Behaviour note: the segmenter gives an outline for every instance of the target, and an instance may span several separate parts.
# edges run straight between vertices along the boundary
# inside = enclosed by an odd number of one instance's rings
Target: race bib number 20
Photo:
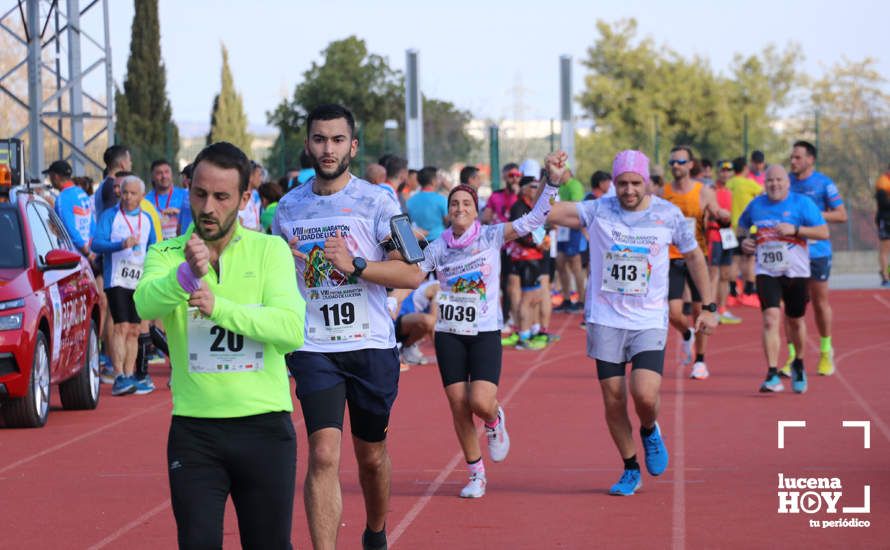
[[[222,373],[259,371],[263,369],[263,344],[226,329],[203,317],[197,308],[189,308],[188,316],[189,373]]]

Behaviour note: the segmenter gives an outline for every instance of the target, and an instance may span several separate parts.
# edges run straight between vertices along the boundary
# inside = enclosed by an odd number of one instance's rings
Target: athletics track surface
[[[878,291],[833,291],[838,373],[829,379],[811,375],[808,394],[791,394],[763,395],[756,392],[765,370],[760,343],[759,311],[738,307],[745,320],[740,326],[721,326],[706,357],[712,378],[693,382],[677,366],[676,334],[672,333],[662,395],[661,424],[672,459],[668,469],[659,479],[643,474],[643,489],[634,497],[611,497],[605,491],[619,477],[621,464],[605,425],[592,362],[584,356],[584,335],[577,315],[554,314],[552,326],[563,339],[543,352],[505,351],[501,391],[513,447],[506,462],[494,465],[487,458],[488,494],[478,501],[455,497],[467,479],[435,366],[420,366],[403,373],[389,437],[393,468],[391,512],[388,525],[390,548],[420,549],[629,548],[890,548],[890,325],[890,293]],[[106,385],[97,412],[53,411],[45,429],[0,431],[0,548],[99,548],[154,549],[175,547],[175,527],[169,504],[164,452],[170,411],[165,366],[152,366],[158,391],[148,396],[112,397]],[[778,473],[793,477],[837,477],[843,485],[837,513],[778,514]],[[354,459],[346,437],[342,465],[344,511],[339,548],[358,548],[364,518]],[[298,484],[294,515],[294,542],[296,548],[310,548],[301,495],[306,463],[305,432],[299,411],[293,415],[298,431]],[[810,528],[809,522],[847,518],[871,521],[868,528]],[[805,420],[807,428],[786,430],[785,449],[777,449],[777,420]],[[239,548],[234,514],[230,504],[226,519],[226,548]],[[840,427],[843,420],[870,420],[870,449],[863,449],[863,429]],[[818,337],[810,320],[807,369],[814,373]],[[841,513],[841,506],[863,506],[863,485],[870,485],[870,513]]]

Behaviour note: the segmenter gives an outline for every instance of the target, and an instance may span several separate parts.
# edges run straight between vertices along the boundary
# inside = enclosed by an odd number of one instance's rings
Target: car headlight
[[[9,330],[16,330],[21,328],[22,324],[23,314],[21,313],[16,313],[0,316],[0,331]]]
[[[9,300],[11,301],[0,302],[0,311],[24,307],[25,304],[24,299],[20,298],[21,299]]]

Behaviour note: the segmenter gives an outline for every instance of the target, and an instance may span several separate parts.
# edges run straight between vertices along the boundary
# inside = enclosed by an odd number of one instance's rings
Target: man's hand
[[[172,207],[163,210],[162,213],[163,215],[172,217],[176,217],[180,214],[180,209]]]
[[[185,248],[185,257],[194,276],[200,279],[209,272],[209,264],[211,255],[209,250],[205,243],[196,233],[192,233],[191,237],[187,242]]]
[[[344,274],[348,275],[352,274],[355,269],[352,262],[353,257],[348,248],[346,241],[341,235],[339,228],[334,236],[328,237],[325,242],[324,249],[325,258],[337,269]]]
[[[291,249],[292,255],[297,258],[305,262],[307,259],[307,255],[298,249],[299,243],[299,237],[295,236],[288,241],[288,244]]]
[[[564,180],[563,176],[566,171],[566,165],[568,158],[567,154],[561,150],[548,154],[545,160],[545,166],[551,184],[557,184],[561,185],[568,180]]]
[[[775,226],[775,230],[782,236],[794,236],[797,231],[797,226],[784,222],[780,222]]]
[[[212,313],[215,302],[215,297],[204,280],[199,281],[200,288],[191,294],[188,302],[189,306],[196,307],[205,317],[209,317]]]
[[[702,311],[700,315],[697,318],[695,324],[695,331],[704,334],[710,334],[717,327],[718,322],[716,314],[709,311]]]
[[[140,240],[135,236],[131,235],[124,240],[122,245],[122,249],[124,250],[132,248],[138,244]]]
[[[756,250],[756,243],[755,239],[749,237],[742,240],[740,244],[741,244],[742,251],[746,254],[751,255],[755,254]]]

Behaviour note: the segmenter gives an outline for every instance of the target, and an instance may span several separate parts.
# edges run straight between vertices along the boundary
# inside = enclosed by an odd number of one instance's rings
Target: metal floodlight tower
[[[419,77],[419,51],[411,49],[406,51],[405,93],[406,147],[408,166],[413,169],[421,169],[424,163],[423,156],[424,145],[423,140],[423,129],[422,98]]]
[[[109,145],[114,142],[114,87],[112,79],[108,0],[92,0],[81,10],[78,0],[16,0],[10,9],[0,14],[0,32],[5,32],[26,48],[26,55],[0,78],[0,91],[28,112],[28,124],[9,137],[20,138],[27,132],[29,151],[27,173],[28,179],[41,179],[41,171],[46,165],[44,158],[44,138],[46,131],[59,141],[59,158],[70,160],[75,174],[82,174],[85,166],[90,165],[101,171],[103,166],[87,155],[86,148],[103,134],[107,135]],[[83,29],[80,19],[96,5],[100,5],[104,32],[100,42]],[[84,91],[84,78],[100,67],[104,67],[105,78],[104,101]],[[28,96],[26,101],[13,91],[11,84],[13,73],[27,65]],[[82,69],[81,38],[93,44],[102,54],[86,68]],[[99,119],[104,121],[103,127],[86,139],[84,131],[84,119]],[[63,33],[67,34],[67,66],[63,72],[61,46]],[[99,110],[98,115],[83,111],[84,97]],[[41,55],[51,44],[54,64]],[[53,88],[44,88],[44,71],[54,84]],[[64,119],[70,120],[70,133],[66,136],[63,130]],[[20,18],[21,30],[16,30],[11,24],[16,17]],[[52,19],[55,23],[49,37],[46,33]],[[62,99],[67,92],[69,101],[65,110]],[[55,118],[55,126],[49,123]]]
[[[572,115],[572,57],[568,55],[562,55],[560,58],[560,108],[561,130],[561,149],[567,153],[570,166],[575,170],[575,144],[574,125]]]

